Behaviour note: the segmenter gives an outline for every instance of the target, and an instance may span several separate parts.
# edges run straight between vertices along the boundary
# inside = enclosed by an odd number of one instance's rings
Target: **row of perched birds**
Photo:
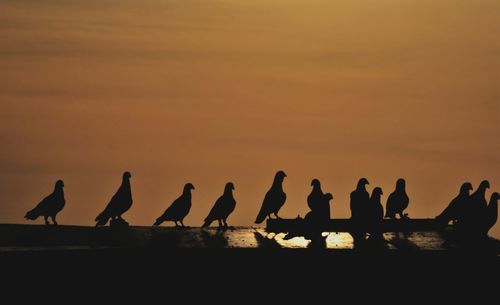
[[[497,202],[500,197],[498,193],[493,193],[489,204],[486,203],[485,192],[489,185],[489,181],[483,181],[475,192],[471,195],[472,186],[469,182],[463,184],[459,194],[437,218],[444,223],[452,221],[465,230],[482,230],[487,227],[491,228],[496,222],[498,215],[498,206]],[[381,202],[382,191],[381,187],[375,187],[370,195],[366,189],[369,182],[366,178],[360,178],[356,188],[350,195],[351,219],[361,224],[381,221],[384,217],[384,209]],[[124,172],[120,187],[102,212],[95,218],[96,226],[104,226],[109,222],[117,224],[126,223],[122,216],[133,204],[130,180],[131,176],[130,172]],[[272,185],[265,195],[261,208],[254,223],[260,224],[267,218],[279,218],[278,213],[286,201],[287,197],[283,189],[283,182],[286,176],[285,172],[279,170],[275,175]],[[43,216],[47,225],[49,216],[56,225],[56,216],[65,207],[65,202],[63,189],[64,185],[63,180],[57,180],[53,193],[46,197],[32,210],[26,213],[25,218],[33,220]],[[330,219],[330,202],[333,198],[331,193],[323,193],[320,181],[315,179],[311,182],[312,190],[306,200],[310,211],[304,219],[320,222]],[[225,185],[224,192],[216,201],[203,223],[203,227],[210,226],[214,221],[218,221],[219,226],[228,227],[227,220],[236,207],[236,201],[233,195],[234,185],[230,182]],[[191,183],[187,183],[184,187],[182,194],[175,200],[155,222],[155,227],[166,221],[172,221],[177,225],[185,226],[183,221],[190,211],[192,198],[191,191],[195,189]],[[397,179],[395,190],[389,196],[386,203],[385,217],[396,219],[397,214],[400,219],[407,218],[409,214],[404,213],[409,204],[409,198],[406,192],[406,183],[404,179]]]

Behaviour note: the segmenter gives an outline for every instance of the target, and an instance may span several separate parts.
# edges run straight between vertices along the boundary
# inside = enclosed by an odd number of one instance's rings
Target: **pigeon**
[[[62,180],[58,180],[55,185],[54,190],[51,194],[46,197],[33,209],[26,213],[25,218],[31,220],[36,220],[39,216],[43,216],[45,221],[45,225],[49,225],[48,217],[51,217],[54,225],[57,225],[56,216],[64,207],[65,205],[64,191],[63,190],[64,184]]]
[[[258,224],[262,223],[267,217],[271,218],[271,214],[274,214],[278,219],[279,217],[277,214],[286,201],[286,194],[284,193],[282,185],[285,177],[288,176],[282,171],[278,171],[275,176],[273,183],[270,189],[266,194],[264,199],[260,210],[256,218],[255,223]]]
[[[470,196],[470,192],[473,188],[471,183],[467,182],[462,184],[458,195],[453,199],[445,210],[439,215],[436,218],[438,221],[444,224],[448,224],[451,221],[455,222],[462,218],[465,210],[469,204]]]
[[[192,205],[191,200],[192,199],[191,190],[195,189],[191,183],[187,183],[184,187],[182,195],[173,202],[166,210],[156,221],[153,226],[158,226],[165,221],[174,221],[176,227],[177,226],[180,221],[181,226],[185,227],[183,220],[186,217],[190,210]]]
[[[317,179],[313,179],[311,183],[311,185],[313,188],[311,192],[308,196],[307,199],[307,203],[310,210],[314,212],[320,209],[325,196],[321,189],[321,185],[319,180]]]
[[[381,221],[384,217],[384,211],[383,206],[381,203],[381,195],[383,195],[383,190],[379,187],[375,187],[372,192],[372,194],[370,198],[370,219],[374,220],[375,221]]]
[[[494,192],[491,196],[490,201],[487,207],[485,215],[485,233],[487,234],[490,229],[496,224],[498,217],[498,201],[500,198],[500,194],[496,192]]]
[[[366,185],[369,184],[368,180],[365,178],[361,178],[358,182],[356,189],[350,195],[350,199],[351,219],[356,220],[362,220],[367,217],[365,217],[367,209],[369,206],[369,200],[370,196],[366,189]]]
[[[490,186],[488,181],[484,180],[480,184],[474,193],[470,195],[469,199],[463,208],[462,212],[457,221],[456,232],[467,239],[474,240],[481,237],[484,230],[485,225],[484,223],[487,206],[487,202],[485,196],[486,191]]]
[[[120,220],[121,222],[125,222],[121,215],[123,214],[131,208],[133,202],[132,197],[130,181],[131,175],[128,171],[123,174],[122,182],[119,188],[106,207],[103,212],[102,212],[95,218],[96,226],[103,226],[107,224],[108,220],[115,221]]]
[[[224,192],[222,196],[218,198],[214,205],[209,214],[204,221],[203,227],[208,227],[214,220],[218,220],[219,224],[219,227],[228,227],[227,223],[227,219],[230,214],[234,211],[236,204],[233,194],[234,187],[233,183],[229,182],[225,186]]]
[[[486,190],[490,187],[489,181],[485,180],[483,180],[480,184],[477,189],[471,196],[471,203],[473,207],[478,209],[479,210],[484,210],[487,206],[487,201],[485,197]]]
[[[397,213],[401,218],[408,218],[407,214],[403,214],[403,211],[408,207],[409,203],[409,198],[406,192],[405,187],[406,183],[404,179],[401,178],[397,180],[396,187],[395,191],[390,194],[387,201],[386,206],[386,215],[384,216],[395,219]]]
[[[381,238],[381,233],[380,229],[381,223],[384,217],[384,213],[383,206],[381,203],[381,195],[383,195],[383,190],[379,187],[375,187],[372,192],[369,202],[369,223],[371,226],[371,237],[376,237]]]
[[[474,193],[470,197],[469,203],[464,210],[463,216],[461,220],[463,232],[469,236],[478,237],[478,234],[480,234],[484,226],[484,219],[487,207],[487,201],[485,196],[486,190],[491,186],[487,180],[483,180],[480,184]]]

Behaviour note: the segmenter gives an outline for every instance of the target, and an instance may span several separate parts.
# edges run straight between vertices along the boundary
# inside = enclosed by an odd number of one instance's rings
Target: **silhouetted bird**
[[[368,180],[365,178],[361,178],[358,182],[356,189],[350,194],[350,199],[351,219],[358,220],[362,221],[365,217],[369,204],[369,200],[370,196],[366,189],[366,185],[369,184]]]
[[[458,195],[453,199],[445,210],[441,214],[436,217],[436,219],[444,224],[448,224],[451,221],[457,222],[463,216],[464,212],[469,204],[470,198],[470,192],[473,188],[471,183],[467,182],[462,184]]]
[[[58,180],[55,185],[54,190],[51,194],[46,197],[33,209],[26,213],[25,218],[31,220],[36,220],[39,216],[43,216],[47,226],[49,224],[48,217],[51,217],[54,224],[57,225],[56,219],[56,215],[64,208],[65,204],[64,192],[63,190],[64,184],[62,180]]]
[[[491,196],[490,201],[487,207],[485,215],[485,234],[487,234],[490,229],[496,224],[498,217],[498,201],[500,198],[500,194],[496,192],[494,192]]]
[[[384,213],[383,206],[381,202],[381,195],[384,193],[380,187],[375,187],[372,192],[370,199],[369,206],[369,222],[371,230],[372,237],[381,237],[381,231],[380,229],[381,223],[384,217]]]
[[[262,204],[261,208],[255,221],[256,225],[262,223],[267,217],[271,218],[270,215],[273,214],[278,218],[280,217],[277,214],[286,201],[286,194],[284,193],[282,185],[285,177],[288,176],[282,171],[278,171],[275,175],[273,183],[270,189],[266,194]]]
[[[485,180],[483,180],[480,184],[476,191],[471,195],[471,204],[476,208],[481,209],[481,210],[486,208],[487,206],[487,201],[485,195],[486,191],[490,186],[489,181]]]
[[[403,214],[404,210],[408,207],[409,203],[409,198],[406,192],[405,187],[406,183],[405,180],[401,178],[397,180],[396,187],[395,191],[390,194],[387,201],[386,206],[386,217],[392,218],[396,219],[396,214],[399,214],[400,218],[407,218],[407,214]]]
[[[311,185],[313,188],[311,192],[308,196],[307,199],[307,203],[310,210],[314,212],[322,208],[320,207],[324,199],[324,194],[322,191],[320,181],[317,179],[313,179],[311,183]]]
[[[236,204],[233,194],[234,187],[233,183],[229,182],[225,186],[224,192],[222,196],[218,198],[214,205],[209,214],[204,221],[203,227],[208,227],[213,221],[218,220],[219,224],[219,227],[228,227],[227,223],[227,219],[230,214],[234,211]]]
[[[381,195],[383,195],[383,190],[379,187],[377,187],[373,189],[372,194],[370,198],[370,219],[377,221],[379,221],[383,220],[384,216],[384,211],[383,206],[381,203]]]
[[[460,232],[463,233],[474,239],[480,237],[478,234],[481,235],[485,225],[484,223],[487,206],[487,201],[485,196],[486,190],[491,186],[487,180],[483,180],[480,184],[474,193],[470,196],[470,200],[468,205],[461,220],[462,225],[458,228],[464,231]]]
[[[165,221],[174,221],[175,226],[179,226],[177,222],[180,222],[181,226],[184,227],[183,219],[186,217],[190,210],[192,205],[191,200],[192,199],[191,190],[195,189],[191,183],[187,183],[184,187],[182,195],[174,201],[166,211],[158,218],[154,224],[154,226],[158,226]]]
[[[95,218],[96,226],[103,226],[107,224],[108,220],[114,221],[118,219],[126,223],[122,216],[125,212],[129,210],[133,203],[131,189],[130,181],[131,175],[128,171],[123,174],[122,182],[119,188],[106,207],[103,212],[102,212]]]

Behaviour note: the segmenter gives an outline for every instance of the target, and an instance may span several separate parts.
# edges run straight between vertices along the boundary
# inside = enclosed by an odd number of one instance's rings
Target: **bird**
[[[322,192],[321,185],[320,181],[317,179],[313,179],[311,183],[311,185],[313,188],[310,194],[308,195],[307,200],[308,207],[309,207],[312,212],[317,211],[315,210],[322,208],[320,207],[324,199],[324,193]]]
[[[35,220],[39,217],[43,215],[46,225],[50,225],[48,218],[51,217],[54,225],[57,225],[56,217],[59,212],[64,208],[65,204],[64,191],[63,192],[64,183],[62,180],[58,180],[55,184],[54,190],[51,194],[46,197],[33,209],[29,211],[25,214],[25,218],[31,220]]]
[[[350,199],[351,219],[356,220],[361,220],[365,218],[366,211],[369,204],[369,200],[370,196],[366,189],[366,185],[370,182],[365,178],[361,178],[358,182],[357,186],[355,190],[350,193]]]
[[[104,210],[95,218],[96,226],[103,226],[107,224],[108,220],[111,220],[111,222],[118,220],[125,222],[122,217],[122,215],[131,208],[133,202],[130,181],[131,175],[128,171],[123,173],[121,185]]]
[[[483,180],[479,185],[475,192],[470,196],[470,200],[468,205],[464,210],[464,214],[461,221],[462,225],[463,232],[474,238],[479,237],[484,226],[484,219],[488,204],[485,195],[486,191],[490,186],[489,181]]]
[[[494,192],[491,196],[485,215],[485,234],[487,234],[490,229],[496,224],[498,217],[498,201],[500,198],[500,194],[496,192]]]
[[[275,176],[272,186],[266,194],[264,199],[260,210],[256,218],[255,223],[258,224],[262,223],[267,217],[271,218],[271,214],[275,214],[275,217],[279,219],[278,213],[281,207],[285,204],[286,200],[286,194],[283,190],[283,186],[282,185],[285,177],[287,177],[284,171],[278,171]]]
[[[178,222],[180,222],[181,226],[185,227],[183,220],[189,212],[191,208],[192,203],[191,201],[192,197],[191,190],[195,189],[192,183],[188,183],[184,186],[182,195],[175,200],[165,211],[160,217],[156,219],[154,226],[158,226],[165,221],[173,221],[175,224],[175,226],[178,226]]]
[[[383,206],[381,203],[381,197],[384,193],[380,187],[375,187],[372,192],[369,202],[369,211],[368,215],[369,219],[369,223],[371,228],[371,237],[376,237],[381,238],[381,233],[380,226],[382,221],[384,217],[384,211]]]
[[[471,194],[467,202],[464,206],[461,214],[457,222],[455,229],[458,235],[472,241],[476,239],[480,239],[485,227],[484,221],[487,208],[488,205],[485,196],[486,190],[491,186],[487,180],[483,180],[479,185],[474,193]]]
[[[370,219],[374,220],[375,221],[381,221],[384,217],[384,211],[383,206],[381,203],[381,195],[383,195],[383,190],[379,187],[375,187],[372,192],[370,199]]]
[[[233,196],[234,185],[232,182],[228,182],[225,186],[223,195],[217,199],[209,214],[205,219],[202,227],[208,227],[213,221],[218,220],[219,224],[219,227],[228,227],[227,223],[227,219],[230,214],[235,210],[236,202]]]
[[[396,181],[396,187],[395,191],[390,194],[387,200],[386,207],[386,217],[392,218],[396,219],[396,214],[398,214],[402,220],[402,218],[408,218],[407,214],[403,214],[404,210],[408,207],[409,203],[409,198],[407,194],[405,189],[406,183],[404,179],[401,178]]]
[[[487,201],[485,197],[486,190],[490,187],[489,181],[485,180],[483,180],[480,184],[476,190],[471,196],[472,203],[471,201],[472,206],[478,209],[485,209],[487,206]]]
[[[465,210],[469,204],[470,196],[470,192],[473,188],[471,182],[464,182],[460,188],[459,194],[453,199],[443,212],[436,217],[437,220],[444,224],[448,224],[451,221],[455,222],[462,218]]]

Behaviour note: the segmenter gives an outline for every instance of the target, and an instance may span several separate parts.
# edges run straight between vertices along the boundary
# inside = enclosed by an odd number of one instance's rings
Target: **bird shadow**
[[[201,234],[204,245],[208,248],[227,248],[228,246],[228,242],[225,236],[225,230],[216,230],[214,234],[206,230],[201,230]]]

